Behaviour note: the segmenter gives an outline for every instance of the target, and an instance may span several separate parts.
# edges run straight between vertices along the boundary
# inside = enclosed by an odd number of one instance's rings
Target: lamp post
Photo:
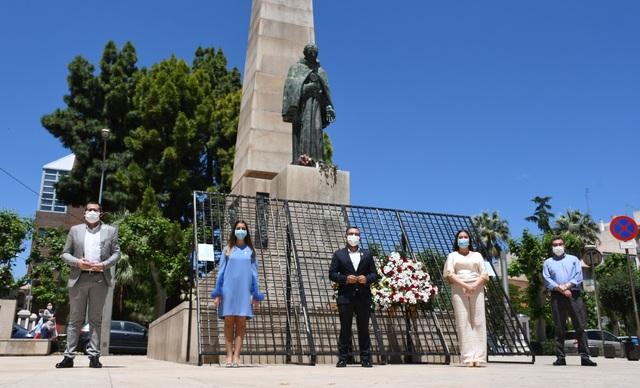
[[[110,286],[107,291],[107,295],[103,309],[102,331],[101,346],[102,350],[105,354],[109,354],[110,338],[110,332],[112,312],[114,288]],[[102,208],[102,196],[105,171],[106,151],[107,140],[110,136],[110,129],[105,128],[100,130],[103,141],[103,160],[98,203],[99,203]],[[112,278],[115,278],[115,267],[108,269],[111,273]]]
[[[100,185],[99,196],[98,202],[102,207],[102,196],[104,179],[105,171],[106,151],[107,141],[110,136],[110,130],[106,128],[102,129],[101,130],[101,134],[103,141],[103,154],[102,169]]]

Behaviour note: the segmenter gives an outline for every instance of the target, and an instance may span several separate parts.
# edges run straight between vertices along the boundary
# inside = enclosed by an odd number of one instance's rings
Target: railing
[[[210,244],[218,257],[235,221],[241,219],[247,221],[257,251],[260,287],[267,296],[248,325],[243,354],[247,362],[266,363],[299,363],[310,364],[336,362],[339,321],[332,284],[328,277],[328,269],[333,253],[345,245],[345,228],[354,225],[360,227],[362,247],[371,250],[378,262],[393,250],[422,262],[441,292],[431,300],[429,308],[410,310],[403,309],[393,310],[375,308],[371,321],[373,361],[379,363],[448,363],[459,354],[449,286],[442,280],[442,269],[456,232],[461,229],[474,230],[470,217],[399,210],[281,200],[267,197],[252,197],[196,192],[194,196],[194,244]],[[497,279],[492,279],[486,288],[488,343],[489,356],[521,355],[534,360],[529,345],[515,314]],[[199,263],[197,284],[200,349],[201,360],[225,354],[223,324],[218,318],[209,294],[215,287],[217,271],[211,263]],[[352,345],[353,355],[359,354],[355,337]]]

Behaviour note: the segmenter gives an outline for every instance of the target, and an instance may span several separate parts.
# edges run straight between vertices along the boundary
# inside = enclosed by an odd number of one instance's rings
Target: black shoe
[[[362,361],[361,365],[362,367],[371,368],[372,366],[371,362],[367,361]]]
[[[102,365],[99,361],[99,357],[95,356],[91,356],[90,359],[89,367],[94,368],[101,368],[102,366]]]
[[[597,363],[594,362],[588,358],[582,358],[581,361],[581,365],[584,366],[597,366]]]
[[[65,356],[63,360],[55,365],[56,368],[71,368],[74,366],[74,362],[73,358]]]
[[[553,365],[556,366],[562,366],[566,365],[566,360],[563,358],[557,358],[557,360],[553,362]]]
[[[336,365],[336,367],[340,368],[345,367],[347,366],[346,361],[342,360],[340,360]]]

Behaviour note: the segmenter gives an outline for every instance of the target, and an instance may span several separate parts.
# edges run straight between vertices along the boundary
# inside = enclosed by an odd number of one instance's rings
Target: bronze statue
[[[293,164],[299,164],[300,155],[306,155],[316,161],[322,161],[324,148],[323,135],[323,129],[336,119],[331,97],[327,75],[317,59],[318,49],[315,44],[310,43],[305,46],[303,51],[304,57],[290,67],[284,88],[282,113],[283,121],[292,123]]]

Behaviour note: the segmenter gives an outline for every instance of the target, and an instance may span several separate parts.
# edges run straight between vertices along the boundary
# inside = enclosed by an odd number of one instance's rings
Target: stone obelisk
[[[327,179],[315,168],[291,165],[292,155],[292,145],[291,124],[282,121],[282,104],[283,88],[289,67],[301,58],[304,45],[315,41],[313,10],[313,0],[253,0],[243,84],[243,93],[237,135],[232,184],[232,194],[253,196],[265,194],[277,198],[349,204],[349,172],[337,171],[335,178]]]

